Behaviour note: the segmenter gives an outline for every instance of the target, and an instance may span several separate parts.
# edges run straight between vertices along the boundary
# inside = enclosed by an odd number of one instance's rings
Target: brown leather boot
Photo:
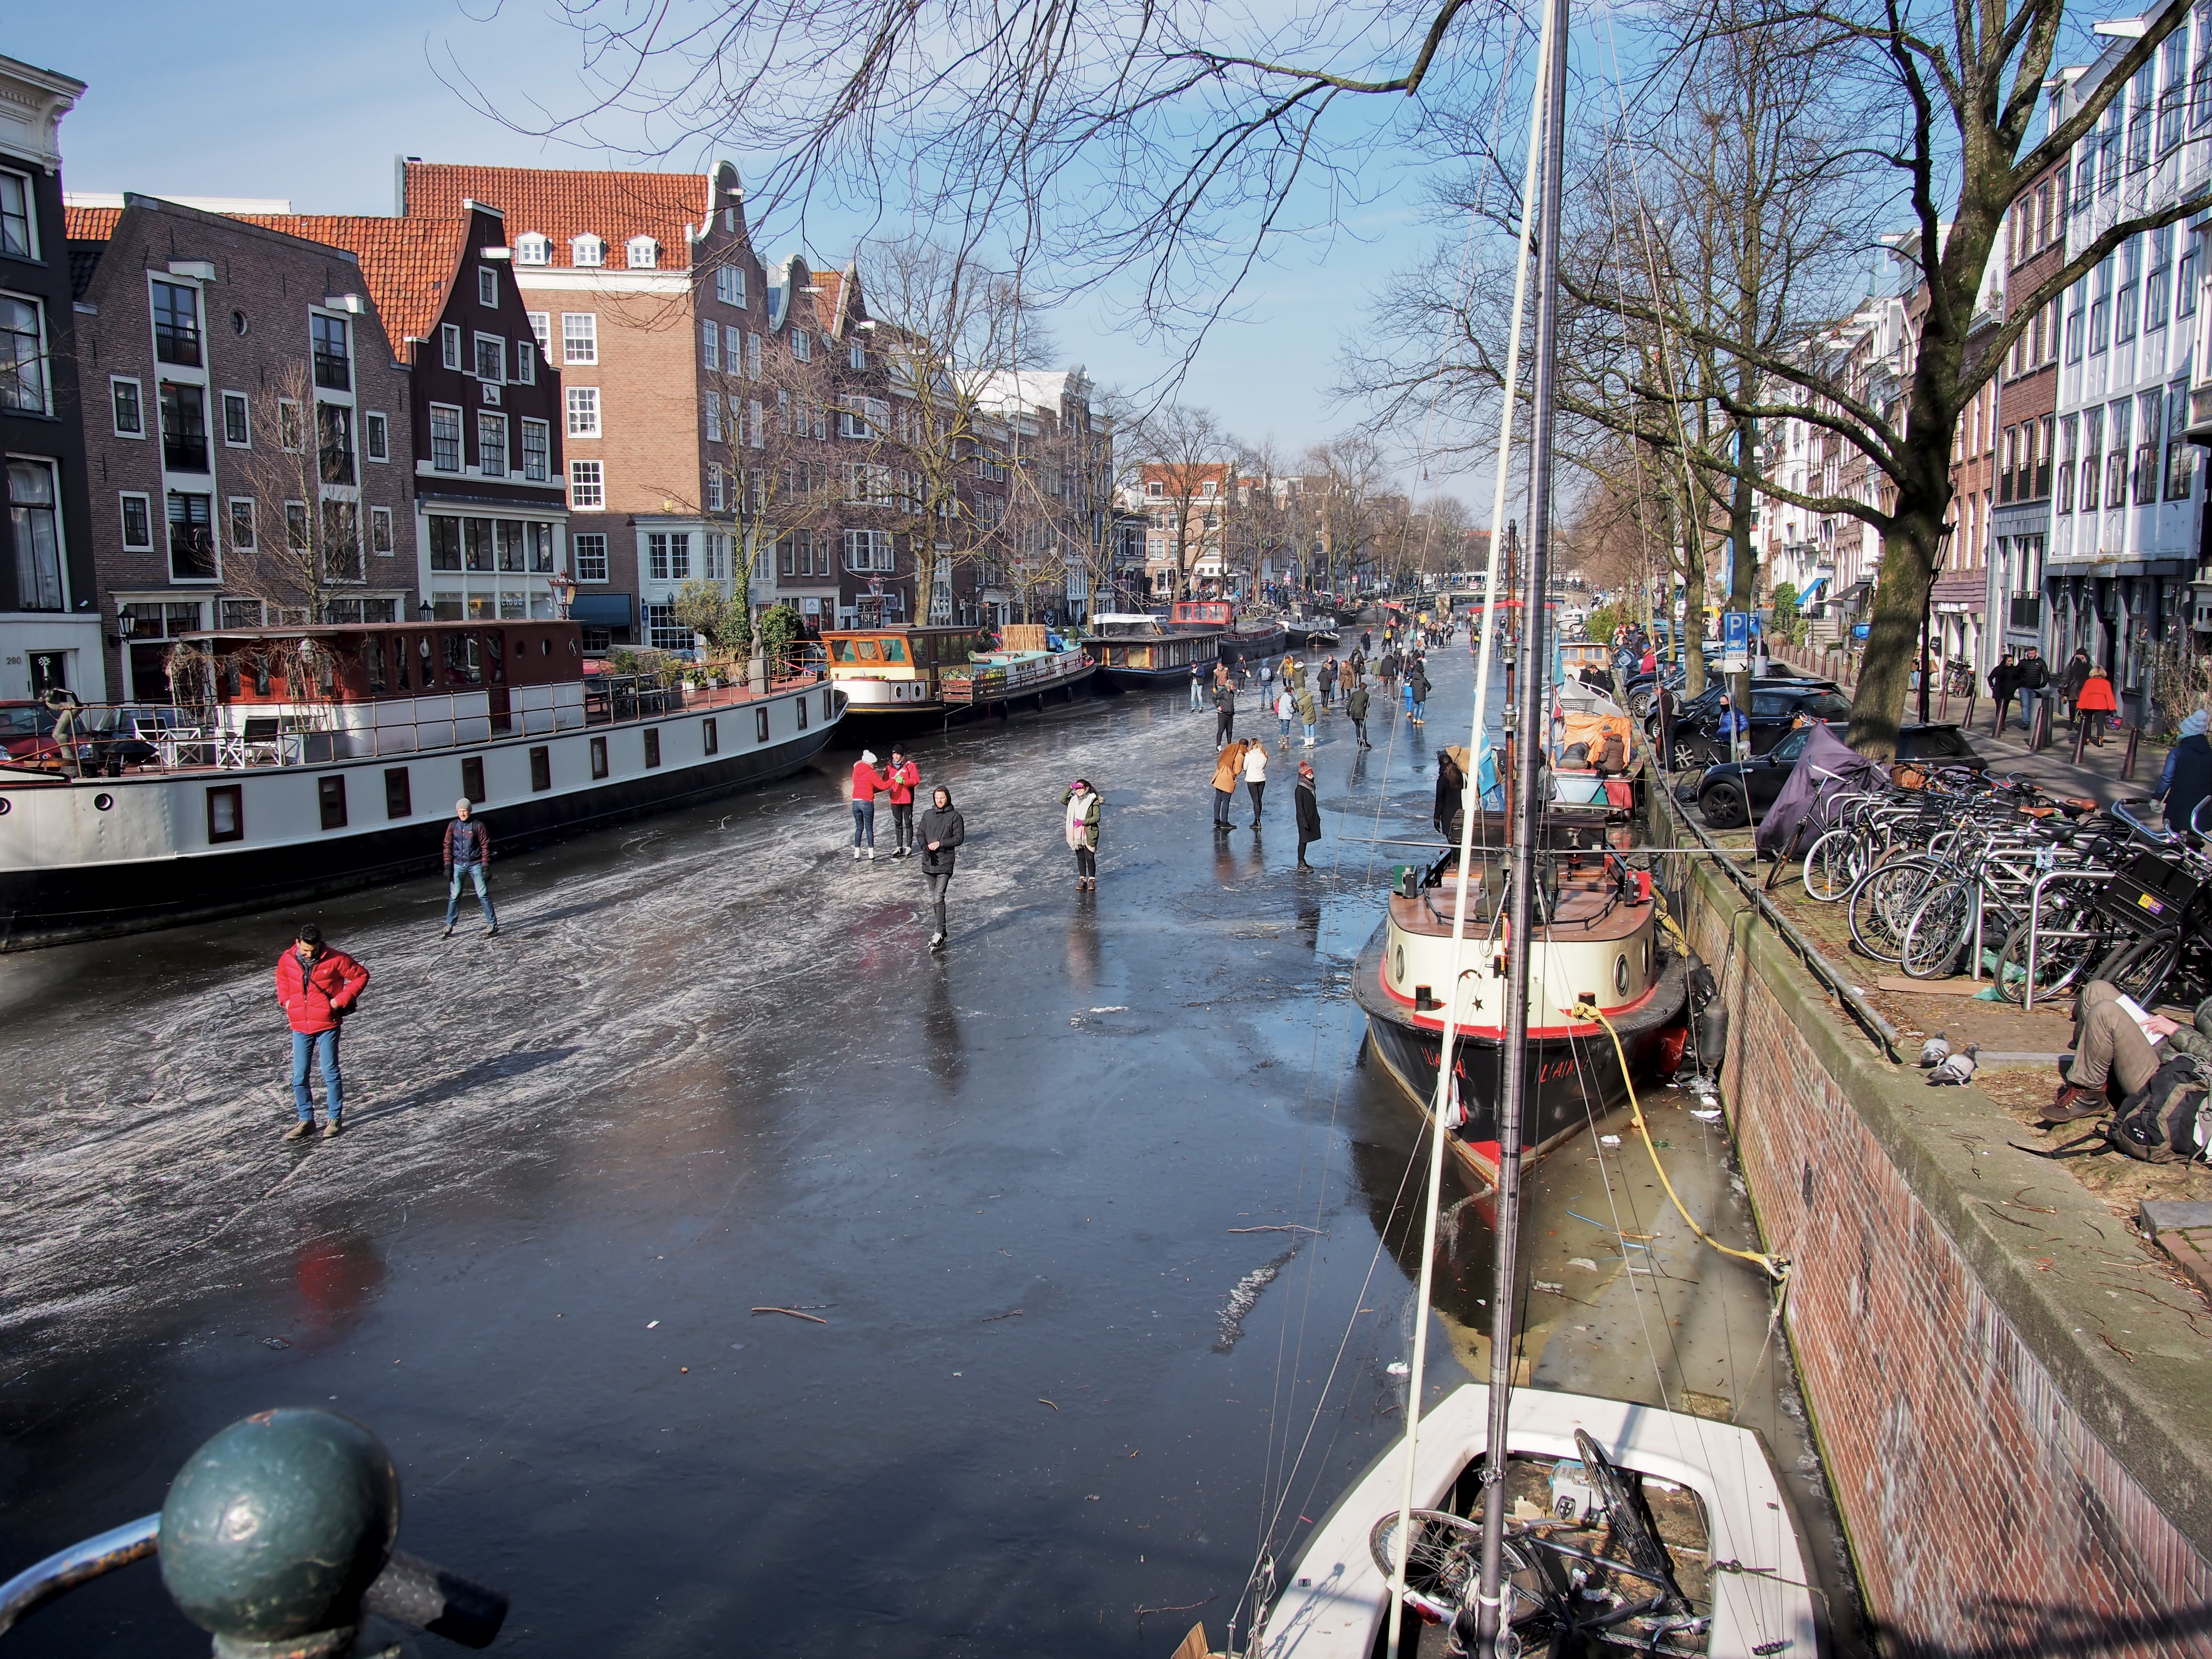
[[[2041,1121],[2053,1123],[2070,1121],[2102,1115],[2109,1109],[2104,1091],[2069,1084],[2062,1086],[2052,1103],[2041,1115]]]

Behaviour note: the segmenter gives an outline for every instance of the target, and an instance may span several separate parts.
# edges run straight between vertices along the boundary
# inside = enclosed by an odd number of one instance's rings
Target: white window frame
[[[504,477],[511,475],[514,455],[508,445],[509,431],[507,417],[504,413],[480,409],[477,413],[477,426],[479,476],[489,477]],[[496,432],[498,439],[497,446],[501,464],[500,470],[495,472],[483,465],[485,434]]]
[[[849,368],[857,371],[865,371],[866,365],[865,343],[854,338],[848,343],[848,362]]]
[[[298,401],[279,398],[277,404],[279,426],[277,434],[280,449],[288,453],[302,453],[308,445],[308,422],[304,417],[302,406]],[[285,442],[288,426],[299,441],[291,443]]]
[[[462,368],[463,333],[459,325],[441,323],[440,331],[442,366],[447,369],[459,370]]]
[[[595,366],[599,361],[595,313],[563,313],[562,317],[563,348],[562,361],[565,366]]]
[[[597,438],[603,435],[600,387],[574,385],[564,389],[567,435],[572,438]]]
[[[702,366],[707,370],[719,372],[720,368],[720,332],[719,325],[710,319],[702,321],[701,329],[701,354]]]
[[[705,433],[707,441],[718,443],[725,441],[724,432],[722,400],[720,393],[709,391],[703,397]]]
[[[568,465],[570,507],[573,511],[602,511],[605,504],[605,479],[603,462],[594,459],[571,459]]]
[[[9,289],[5,296],[31,307],[36,319],[38,338],[37,361],[42,402],[36,410],[22,409],[11,405],[0,409],[0,413],[51,415],[54,413],[53,362],[51,343],[51,333],[44,297],[38,295]],[[204,326],[200,334],[203,360],[206,355],[206,338]],[[148,419],[142,395],[142,422]]]
[[[155,550],[155,523],[151,513],[152,495],[143,491],[125,491],[118,494],[118,523],[123,548],[126,550],[149,552]],[[128,506],[132,501],[138,502],[144,514],[145,536],[143,542],[134,543],[130,539]]]
[[[539,350],[550,362],[550,319],[549,313],[543,311],[529,311],[526,314]]]
[[[392,510],[384,507],[371,507],[370,511],[369,550],[374,556],[388,557],[395,555],[395,545]]]
[[[517,238],[514,246],[514,258],[517,264],[541,266],[550,264],[550,249],[549,239],[540,233],[528,232]]]
[[[707,468],[706,500],[708,510],[719,513],[724,510],[724,478],[723,469],[720,462],[709,462]],[[710,536],[710,544],[714,538]]]
[[[31,261],[42,258],[40,250],[40,230],[35,191],[32,177],[11,168],[2,170],[6,177],[15,181],[19,187],[22,202],[27,246],[21,257]]]
[[[219,399],[222,423],[224,445],[228,447],[250,450],[252,446],[252,416],[251,402],[248,395],[241,392],[227,390],[221,392]],[[244,440],[234,440],[230,435],[229,413],[234,402],[243,416],[242,423],[246,434]]]
[[[634,270],[653,270],[658,268],[659,243],[650,235],[641,234],[628,240],[625,245],[626,267]]]
[[[110,414],[112,435],[143,441],[147,438],[147,411],[142,381],[136,376],[112,375],[110,379]],[[135,432],[123,429],[118,422],[115,393],[116,388],[127,384],[132,390],[136,399],[138,429]]]
[[[583,532],[571,536],[572,576],[579,582],[605,582],[611,580],[606,535],[602,532]]]
[[[811,337],[802,329],[794,331],[791,342],[792,354],[796,360],[802,362],[811,361]]]
[[[489,265],[480,264],[477,269],[477,301],[480,306],[496,310],[499,305],[498,281],[496,269]]]
[[[749,401],[747,408],[749,430],[746,435],[748,446],[756,448],[763,447],[765,441],[765,428],[763,403],[762,399],[755,398]]]
[[[434,402],[429,404],[428,459],[432,471],[458,474],[465,470],[465,438],[463,422],[463,410],[458,405]],[[440,466],[437,459],[437,433],[441,416],[451,416],[455,441],[455,462],[451,468]]]
[[[760,336],[749,331],[744,335],[745,345],[746,372],[748,378],[757,380],[761,378],[761,361]]]
[[[550,478],[550,422],[525,416],[520,419],[520,446],[519,453],[523,464],[522,477],[532,482],[545,482]],[[535,447],[535,465],[532,469],[533,447],[531,441],[534,435],[538,441]]]
[[[362,414],[362,441],[364,456],[372,463],[388,464],[390,460],[389,420],[385,411],[369,410]]]
[[[514,384],[533,386],[537,383],[537,349],[532,342],[518,341],[514,343]]]
[[[234,550],[252,551],[258,548],[258,506],[255,498],[249,496],[233,496],[227,499],[224,522],[225,538]],[[248,535],[242,539],[237,536],[238,508],[245,507],[244,516]]]
[[[598,268],[604,266],[605,245],[603,240],[590,233],[582,233],[570,240],[572,265],[581,268]]]
[[[474,336],[471,371],[481,383],[503,385],[507,383],[507,342],[504,337],[477,331]],[[482,373],[486,346],[495,348],[497,358],[497,374],[487,375]]]

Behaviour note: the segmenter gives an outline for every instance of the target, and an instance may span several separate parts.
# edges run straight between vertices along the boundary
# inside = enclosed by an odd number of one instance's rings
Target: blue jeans
[[[317,1033],[293,1032],[292,1085],[299,1121],[310,1124],[313,1119],[313,1103],[308,1084],[310,1053],[317,1058],[325,1085],[326,1116],[331,1123],[340,1121],[342,1111],[342,1084],[337,1050],[339,1031],[336,1029]]]
[[[856,800],[852,803],[854,823],[853,844],[856,848],[865,845],[872,850],[874,844],[875,803],[872,800],[863,801]]]
[[[1410,706],[1409,710],[1411,717],[1416,720],[1425,720],[1425,703],[1424,700],[1413,702]]]
[[[2032,732],[2033,729],[2037,699],[2044,693],[2039,689],[2023,687],[2017,690],[2022,728]]]
[[[475,892],[487,927],[495,928],[497,925],[494,908],[488,896],[483,865],[477,862],[454,865],[449,872],[449,900],[445,925],[449,928],[454,926],[465,878],[472,878]]]
[[[1281,717],[1279,722],[1281,738],[1286,742],[1289,737],[1292,721],[1287,717]]]
[[[1304,723],[1303,726],[1304,741],[1308,746],[1316,743],[1316,725],[1313,723]]]

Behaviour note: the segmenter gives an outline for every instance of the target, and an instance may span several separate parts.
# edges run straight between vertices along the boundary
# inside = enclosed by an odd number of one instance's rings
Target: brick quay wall
[[[2153,1267],[2127,1225],[2051,1163],[2014,1147],[2016,1124],[1975,1088],[1929,1088],[1918,1071],[1888,1060],[1711,857],[1663,856],[1662,878],[1693,946],[1721,978],[1729,1026],[1721,1090],[1766,1249],[1793,1263],[1784,1322],[1870,1613],[1887,1652],[1905,1655],[2212,1654],[2212,1315]],[[1656,844],[1698,846],[1671,803],[1654,800]],[[1852,981],[1860,964],[1832,964]]]

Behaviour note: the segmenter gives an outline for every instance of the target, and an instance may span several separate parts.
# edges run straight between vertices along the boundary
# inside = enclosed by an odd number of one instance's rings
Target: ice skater
[[[1078,778],[1062,795],[1066,842],[1075,854],[1079,890],[1097,888],[1097,851],[1099,844],[1102,809],[1101,798],[1086,779]]]
[[[282,955],[275,970],[276,996],[287,1016],[292,1036],[292,1085],[298,1121],[284,1136],[285,1140],[306,1139],[314,1130],[313,1104],[308,1080],[310,1057],[318,1060],[326,1093],[324,1139],[335,1139],[343,1132],[343,1088],[338,1051],[340,1025],[369,982],[368,970],[343,953],[325,946],[319,928],[311,922],[298,927],[294,945]]]
[[[871,861],[874,860],[875,796],[890,791],[890,781],[876,769],[878,758],[872,750],[865,749],[852,769],[853,857],[856,862],[865,857]]]
[[[901,745],[894,745],[891,750],[891,764],[888,777],[888,790],[892,813],[896,847],[891,857],[896,860],[912,857],[914,843],[914,793],[919,783],[918,768]]]
[[[945,898],[956,863],[956,851],[964,842],[964,818],[954,806],[948,788],[939,785],[933,792],[931,805],[918,817],[917,835],[922,844],[921,860],[936,927],[928,944],[935,949],[946,941],[948,929]]]

